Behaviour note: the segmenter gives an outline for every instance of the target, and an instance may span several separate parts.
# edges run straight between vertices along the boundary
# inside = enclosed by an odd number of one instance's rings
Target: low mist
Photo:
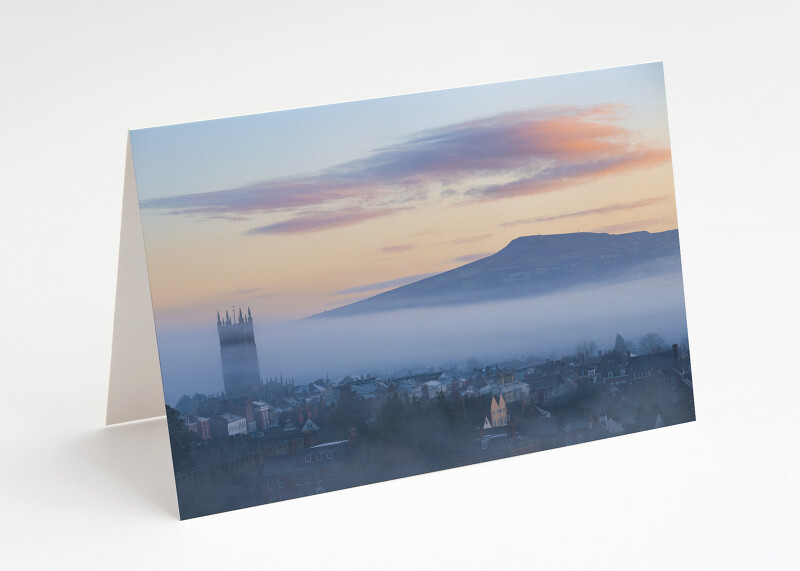
[[[619,284],[585,288],[536,297],[460,306],[403,310],[350,317],[310,319],[281,323],[259,324],[258,315],[253,315],[261,375],[304,383],[329,375],[334,381],[348,374],[411,372],[465,363],[472,358],[483,364],[516,358],[560,356],[573,353],[577,343],[584,340],[594,341],[599,349],[613,348],[616,332],[635,342],[648,332],[656,332],[669,344],[683,341],[687,335],[682,279],[680,272]],[[158,341],[167,403],[174,403],[184,394],[221,392],[223,388],[218,339],[214,320],[210,318],[208,327],[187,329],[158,329]]]

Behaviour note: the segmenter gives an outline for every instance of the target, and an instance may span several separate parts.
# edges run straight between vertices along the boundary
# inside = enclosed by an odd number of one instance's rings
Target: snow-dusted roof
[[[313,449],[336,445],[343,444],[348,442],[348,440],[339,440],[341,441],[337,441],[325,443],[309,447],[308,449]]]

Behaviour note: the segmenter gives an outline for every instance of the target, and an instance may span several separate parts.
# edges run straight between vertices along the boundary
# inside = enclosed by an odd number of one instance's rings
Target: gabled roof
[[[564,425],[564,431],[567,432],[574,430],[585,430],[589,428],[589,423],[587,419],[582,417],[573,417],[565,420]],[[566,429],[569,428],[569,430]]]
[[[500,433],[498,434],[493,434],[487,435],[473,441],[473,445],[477,447],[479,446],[482,451],[496,452],[508,450],[513,448],[512,440],[504,433]],[[486,448],[482,448],[485,444]]]
[[[534,379],[527,382],[531,389],[535,391],[543,390],[552,389],[556,386],[557,380],[555,376],[548,376]]]
[[[327,455],[323,456],[323,466],[340,466],[346,462],[347,446],[348,440],[325,443],[305,449],[301,449],[288,455],[272,456],[265,458],[257,477],[264,478],[283,476],[288,478],[298,473],[319,467],[316,462],[310,464],[306,462],[306,457],[312,450],[325,451],[336,450],[333,459],[328,459]]]
[[[312,419],[308,419],[304,424],[302,428],[302,432],[318,431],[319,427],[314,423]]]
[[[469,398],[479,396],[479,394],[474,388],[470,387],[469,387],[461,392],[461,396],[464,398]]]
[[[633,357],[628,361],[627,373],[631,375],[635,373],[647,371],[653,369],[660,369],[673,368],[675,360],[673,350],[666,351]]]

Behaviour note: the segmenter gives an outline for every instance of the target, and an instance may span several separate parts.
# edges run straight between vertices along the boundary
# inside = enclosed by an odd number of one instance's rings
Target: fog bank
[[[475,359],[484,364],[521,357],[571,354],[581,340],[595,340],[599,349],[611,348],[618,331],[627,339],[637,341],[647,332],[656,332],[669,343],[682,342],[686,336],[686,320],[681,274],[676,273],[619,284],[590,287],[536,297],[460,306],[403,310],[351,317],[304,320],[282,323],[260,324],[254,315],[255,334],[262,376],[278,376],[304,383],[330,374],[332,381],[349,374],[361,374],[373,371],[393,372],[442,367]],[[158,330],[158,338],[167,402],[174,403],[183,394],[222,392],[223,387],[217,333],[211,319],[207,328]]]

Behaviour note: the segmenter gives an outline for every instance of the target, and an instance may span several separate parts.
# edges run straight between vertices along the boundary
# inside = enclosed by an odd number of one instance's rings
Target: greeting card
[[[402,477],[568,446],[694,420],[693,392],[662,64],[642,65],[132,131],[130,135],[108,423],[163,414],[165,404],[181,518],[299,498]]]

